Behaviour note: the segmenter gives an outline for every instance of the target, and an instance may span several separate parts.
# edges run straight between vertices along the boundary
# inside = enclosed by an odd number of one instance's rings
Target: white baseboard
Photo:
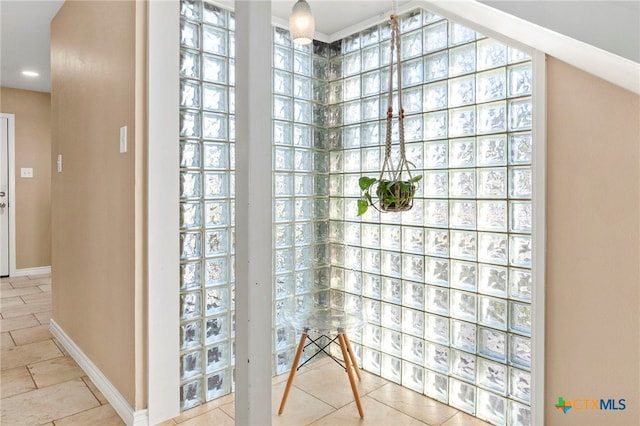
[[[51,266],[44,266],[46,267],[25,268],[21,269],[17,269],[10,274],[11,277],[26,276],[38,275],[49,274],[51,273]]]
[[[148,426],[148,414],[146,409],[135,411],[124,397],[98,368],[84,353],[62,329],[53,319],[50,322],[50,329],[52,333],[64,347],[96,386],[102,393],[114,409],[126,424],[130,426]]]

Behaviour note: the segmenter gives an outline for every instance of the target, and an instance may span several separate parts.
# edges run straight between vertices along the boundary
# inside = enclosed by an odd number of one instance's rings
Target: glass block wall
[[[383,156],[390,31],[388,22],[343,39],[340,53],[329,59],[330,69],[339,71],[339,77],[329,80],[328,132],[339,132],[331,141],[329,154],[330,236],[351,246],[350,267],[341,272],[335,263],[332,267],[332,286],[344,289],[347,295],[363,295],[369,310],[369,323],[355,345],[363,366],[371,372],[496,424],[530,424],[532,251],[531,242],[532,204],[531,156],[532,150],[532,67],[529,55],[427,11],[416,10],[401,17],[400,26],[407,157],[424,177],[411,212],[381,214],[372,208],[361,218],[357,216],[358,178],[363,175],[378,177]],[[351,280],[341,280],[341,274],[353,275]]]
[[[232,392],[233,387],[234,313],[234,169],[235,165],[234,154],[234,18],[232,13],[205,2],[189,0],[182,0],[181,5],[180,72],[180,319],[181,408],[187,409]]]

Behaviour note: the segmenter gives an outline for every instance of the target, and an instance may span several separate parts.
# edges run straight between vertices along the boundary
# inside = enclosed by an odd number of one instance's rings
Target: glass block
[[[401,35],[401,59],[405,60],[422,54],[422,35],[421,31],[412,31],[414,32],[406,33]]]
[[[310,100],[312,99],[313,89],[312,80],[299,75],[294,75],[293,82],[293,95],[298,98]]]
[[[406,308],[402,308],[402,331],[417,337],[422,338],[424,334],[424,312],[412,309]]]
[[[483,233],[478,233],[478,244],[479,248],[478,253],[478,261],[482,262],[506,265],[508,260],[507,257],[507,237],[505,234]]]
[[[312,64],[311,57],[307,54],[303,52],[297,50],[294,52],[293,63],[293,71],[297,74],[308,76],[312,76]]]
[[[479,264],[479,281],[478,290],[480,293],[502,297],[506,297],[507,283],[506,284],[507,272],[506,268],[493,265]]]
[[[199,228],[202,226],[201,215],[201,209],[202,205],[199,203],[180,203],[180,229],[188,229]]]
[[[512,400],[509,400],[508,421],[508,425],[519,426],[528,426],[532,424],[531,419],[531,407],[524,405]]]
[[[186,47],[194,49],[198,49],[200,45],[200,30],[198,24],[189,21],[183,20],[181,22],[180,41],[180,45]]]
[[[356,52],[345,55],[343,59],[343,68],[344,76],[348,76],[356,74],[361,71],[361,57],[360,52]]]
[[[449,137],[461,137],[474,135],[476,131],[476,114],[475,107],[471,106],[472,107],[464,107],[448,110],[449,114],[448,120],[449,128],[448,126]]]
[[[290,370],[292,363],[293,359],[293,349],[286,349],[275,354],[276,362],[276,374],[281,374],[286,372]]]
[[[203,402],[202,398],[201,379],[197,379],[197,380],[183,384],[180,389],[181,410],[185,410],[197,406]]]
[[[507,392],[507,366],[487,360],[481,357],[478,358],[477,380],[477,384],[482,387],[505,396]]]
[[[273,120],[273,125],[274,128],[273,133],[273,139],[275,144],[284,145],[291,145],[292,141],[292,131],[293,127],[291,123],[282,122]]]
[[[383,251],[381,255],[382,260],[381,271],[383,275],[394,277],[401,277],[401,258],[399,253]]]
[[[478,102],[485,102],[506,98],[506,76],[504,67],[497,69],[476,74],[476,97]]]
[[[477,394],[476,417],[486,420],[495,425],[506,425],[507,409],[507,399],[504,398],[487,391],[478,388]]]
[[[201,14],[200,6],[201,6],[200,2],[193,0],[182,0],[180,3],[180,15],[192,19],[198,19]]]
[[[403,282],[403,295],[402,302],[404,306],[407,306],[424,311],[424,302],[425,298],[424,293],[425,288],[424,284],[407,281]]]
[[[510,235],[509,238],[509,263],[514,266],[527,267],[531,267],[532,261],[532,244],[530,236]]]
[[[449,216],[448,209],[449,205],[447,201],[443,200],[425,200],[425,225],[429,226],[438,227],[447,227],[448,225]]]
[[[208,375],[206,378],[207,389],[206,396],[207,401],[215,399],[227,394],[231,391],[230,388],[230,379],[228,370],[224,370]]]
[[[509,363],[516,366],[527,369],[531,369],[531,339],[513,334],[509,336]]]
[[[200,114],[198,113],[186,111],[180,111],[180,136],[185,137],[192,137],[199,138],[201,133],[200,122]]]
[[[190,108],[200,108],[200,86],[196,83],[185,80],[181,80],[180,101],[180,106]]]
[[[480,326],[478,329],[478,354],[500,362],[506,362],[507,356],[507,338],[506,333]]]
[[[205,227],[212,227],[227,226],[230,224],[229,215],[229,203],[225,201],[214,201],[205,203]]]
[[[476,387],[458,380],[450,378],[449,404],[454,407],[471,414],[475,413],[475,407]]]
[[[468,231],[451,230],[451,257],[456,259],[469,260],[476,260],[477,252],[477,237],[476,232]]]
[[[509,123],[509,130],[512,131],[529,130],[532,126],[532,103],[531,98],[526,98],[509,101],[508,105]]]
[[[532,229],[532,203],[527,201],[522,202],[516,201],[509,202],[510,211],[509,215],[510,219],[510,231],[514,232],[531,233]]]
[[[381,320],[381,325],[386,328],[394,330],[401,330],[402,325],[401,316],[401,307],[398,305],[387,303],[382,303]],[[398,288],[398,300],[400,299],[399,295],[401,290]],[[383,293],[384,291],[384,283],[383,285]],[[389,300],[384,298],[383,300]]]
[[[228,112],[227,103],[227,90],[224,86],[202,83],[203,97],[203,108],[207,110],[221,112]]]
[[[180,290],[184,290],[189,289],[200,287],[201,277],[201,266],[200,262],[192,262],[188,263],[184,263],[180,265],[180,274],[181,276],[180,283],[181,281]]]
[[[532,297],[532,272],[529,270],[525,270],[513,268],[510,268],[509,273],[509,297],[521,301],[530,302]]]
[[[436,343],[425,342],[424,346],[425,346],[424,352],[425,354],[425,366],[430,369],[446,374],[449,372],[449,353],[450,349],[446,346],[435,344]]]
[[[480,134],[496,133],[505,132],[507,127],[506,112],[506,103],[503,101],[483,104],[477,106],[477,132]]]
[[[502,330],[506,330],[507,326],[507,301],[503,299],[492,298],[487,296],[479,296],[479,308],[478,323],[483,325]]]
[[[532,91],[532,84],[533,80],[532,75],[532,67],[531,63],[526,63],[524,64],[512,66],[508,68],[508,93],[509,97],[514,97],[531,95]]]
[[[292,200],[288,199],[276,199],[274,202],[274,222],[280,222],[291,221],[293,218],[293,204]]]
[[[450,331],[449,326],[449,319],[441,316],[425,313],[425,339],[445,345],[449,344]]]
[[[425,82],[428,82],[445,79],[449,76],[449,55],[446,51],[430,54],[425,57],[424,72],[424,76]]]
[[[531,383],[531,373],[514,368],[509,368],[509,395],[523,402],[530,403]]]
[[[205,191],[204,196],[208,198],[214,198],[229,197],[229,174],[224,172],[206,172],[205,175]]]
[[[475,322],[476,319],[477,305],[476,295],[474,294],[456,290],[450,290],[451,308],[451,316],[463,320]]]
[[[451,260],[451,287],[471,291],[476,291],[477,273],[477,264],[473,262],[467,262],[455,260]]]
[[[382,277],[382,300],[390,303],[399,304],[401,303],[402,289],[401,281],[400,280],[387,277]]]
[[[229,291],[227,287],[224,286],[220,287],[209,288],[206,292],[205,315],[209,316],[226,312],[229,310]]]
[[[326,59],[313,56],[312,59],[312,77],[319,80],[328,80],[329,75],[330,71],[329,68],[329,64]]]
[[[449,141],[449,167],[475,167],[475,138],[465,138],[463,139],[453,139]]]
[[[414,29],[419,28],[422,24],[422,20],[421,9],[416,10],[412,11],[400,16],[400,23],[399,28],[401,33],[407,32]]]
[[[293,295],[295,290],[294,287],[293,276],[290,272],[285,274],[275,276],[274,283],[274,295],[276,299],[281,299]]]
[[[185,142],[180,142],[180,168],[198,168],[200,165],[200,145],[196,142]]]
[[[228,262],[227,258],[213,258],[215,259],[210,259],[205,262],[205,285],[214,285],[227,284],[228,274]]]
[[[279,170],[277,171],[286,170],[294,170],[293,159],[294,151],[289,148],[284,148],[276,147],[274,150],[274,155],[273,166],[274,170]]]
[[[449,253],[449,233],[447,230],[433,229],[428,228],[426,231],[426,236],[425,253],[429,255],[437,256],[448,257]]]
[[[532,160],[532,134],[529,132],[525,133],[509,134],[509,164],[531,164]]]
[[[448,118],[447,111],[440,111],[428,113],[424,115],[424,136],[425,140],[430,140],[446,138],[448,130]]]
[[[449,290],[446,288],[428,285],[427,284],[425,295],[425,308],[427,312],[443,315],[449,315]]]
[[[180,327],[181,334],[180,335],[180,350],[188,349],[200,346],[202,343],[202,336],[201,321],[194,321],[189,323],[183,324]]]
[[[478,170],[478,198],[506,198],[507,188],[507,168],[484,168]]]
[[[313,107],[311,103],[303,100],[295,99],[294,98],[293,105],[294,110],[293,115],[293,121],[300,123],[312,123],[312,117]]]
[[[185,50],[181,50],[180,55],[180,73],[181,77],[196,78],[200,78],[200,56],[194,53]]]
[[[502,201],[482,201],[480,200],[477,202],[478,206],[478,221],[477,226],[478,230],[493,231],[501,231],[506,232],[507,224],[507,215],[506,202]]]
[[[213,143],[207,142],[203,144],[204,151],[203,160],[203,168],[212,169],[229,169],[229,147],[227,143]]]
[[[204,24],[202,27],[203,39],[202,45],[203,47],[203,51],[224,56],[227,52],[227,33],[224,29],[218,28]]]
[[[495,40],[487,38],[477,42],[477,64],[478,70],[483,70],[506,65],[507,61],[507,46]]]
[[[520,333],[528,336],[531,334],[532,314],[531,305],[509,301],[509,330],[511,331]]]
[[[476,201],[464,201],[456,200],[450,202],[450,218],[449,223],[452,228],[465,229],[475,229],[476,225]]]
[[[279,250],[276,250],[274,257],[274,269],[276,273],[281,273],[288,272],[293,270],[294,252],[290,249],[283,249]]]
[[[380,92],[380,74],[378,71],[374,71],[361,75],[362,83],[362,96],[375,95]]]
[[[471,73],[476,70],[476,51],[474,42],[469,44],[448,50],[449,58],[449,76],[451,77]],[[451,44],[451,37],[450,42]]]
[[[446,48],[448,40],[447,33],[447,21],[445,20],[432,25],[427,26],[423,31],[424,36],[423,41],[423,49],[424,53],[428,53]]]
[[[363,295],[367,297],[379,299],[381,295],[381,280],[379,276],[372,274],[364,273],[362,274],[363,284]]]
[[[228,339],[229,335],[229,324],[228,317],[223,315],[218,317],[208,318],[206,321],[206,344],[210,344],[218,342],[224,340]]]
[[[379,117],[379,98],[376,96],[362,100],[362,119],[366,121],[367,120],[377,120]]]
[[[186,293],[181,294],[180,299],[180,320],[186,320],[191,319],[197,317],[201,315],[201,301],[200,297],[201,293],[199,291]]]
[[[389,250],[400,250],[401,246],[401,226],[385,225],[381,225],[381,248]]]
[[[202,118],[203,138],[207,139],[224,140],[228,140],[228,134],[227,115],[221,114],[207,113],[203,113]]]
[[[383,353],[382,356],[381,374],[383,378],[399,384],[401,383],[401,367],[402,361],[398,358]]]
[[[203,80],[216,83],[227,84],[227,63],[224,58],[211,55],[203,54],[202,57],[202,76]],[[229,75],[233,75],[230,69],[229,71]]]
[[[273,72],[273,86],[272,88],[274,93],[291,96],[293,92],[293,77],[291,73],[275,69]]]
[[[423,120],[421,115],[415,115],[406,118],[404,121],[404,131],[405,139],[408,143],[414,141],[422,141],[423,132],[422,125]],[[413,144],[407,148],[410,148],[412,152],[407,152],[407,159],[413,163],[416,169],[422,168],[422,146],[417,147],[417,144]],[[420,157],[417,159],[415,153],[419,150]]]
[[[451,319],[451,346],[468,352],[475,353],[476,349],[476,325],[467,322]]]
[[[220,344],[209,347],[206,350],[206,371],[209,372],[217,370],[226,367],[230,362],[230,356],[229,343],[220,343]]]
[[[402,370],[402,386],[413,390],[422,393],[424,386],[424,371],[423,367],[409,362],[403,361]]]
[[[201,233],[197,232],[180,233],[180,260],[197,258],[201,257],[202,253],[202,238]]]
[[[185,354],[181,356],[181,374],[180,379],[185,380],[202,373],[202,366],[201,351],[196,351]]]
[[[428,169],[437,169],[446,168],[448,163],[448,145],[446,141],[435,141],[425,143],[424,148],[424,167]]]
[[[406,252],[415,253],[419,254],[424,253],[424,231],[422,228],[404,227],[402,229],[402,250]]]
[[[506,135],[493,135],[489,136],[482,136],[477,138],[477,157],[476,161],[478,166],[496,166],[505,165],[507,161]]]
[[[365,347],[363,353],[363,367],[368,371],[372,372],[373,374],[380,375],[381,365],[381,356],[380,352]]]
[[[400,357],[402,353],[402,334],[399,332],[386,329],[382,328],[382,343],[381,348],[384,353]]]
[[[450,352],[450,374],[458,378],[474,384],[476,377],[476,356],[465,352],[452,349]]]
[[[301,271],[294,274],[295,284],[295,294],[297,295],[304,294],[309,292],[313,289],[314,283],[314,271]],[[318,276],[318,279],[328,281],[324,278],[320,278],[322,269],[315,271]]]
[[[531,58],[531,56],[527,53],[523,51],[513,47],[508,47],[508,60],[509,64],[511,64],[528,60],[532,59]]]
[[[471,29],[455,22],[449,21],[449,45],[451,46],[464,43],[475,40],[476,36],[476,32]]]
[[[449,286],[449,260],[439,258],[425,257],[425,281],[430,284],[445,286]]]
[[[473,104],[475,101],[475,75],[470,75],[448,80],[448,103],[449,107],[455,107]]]
[[[448,387],[448,376],[439,374],[429,370],[425,370],[425,387],[424,394],[446,404],[448,401],[449,396]]]
[[[424,191],[424,196],[431,198],[446,198],[448,195],[448,173],[445,171],[430,171],[424,173],[424,181],[423,185]]]
[[[515,198],[531,198],[532,194],[532,179],[531,168],[527,167],[514,167],[509,169],[510,176],[509,177],[509,187],[510,197]]]
[[[425,111],[429,111],[443,109],[447,107],[448,103],[448,86],[446,81],[441,81],[443,82],[438,82],[429,84],[424,86],[424,97],[423,102]]]
[[[273,50],[274,52],[274,57],[273,64],[274,68],[281,69],[287,71],[293,71],[293,64],[292,51],[284,47],[274,46]]]

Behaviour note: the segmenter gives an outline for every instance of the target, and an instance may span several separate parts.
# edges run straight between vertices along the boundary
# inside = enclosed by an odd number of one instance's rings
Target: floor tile
[[[173,419],[169,419],[169,420],[159,423],[158,423],[153,426],[173,426],[177,424]]]
[[[73,379],[82,377],[86,374],[83,371],[72,358],[67,356],[68,357],[60,357],[28,365],[28,368],[38,388],[41,388]]]
[[[17,289],[20,288],[29,288],[31,287],[36,288],[40,285],[42,285],[42,283],[38,283],[28,279],[24,280],[17,281],[13,280],[11,282],[13,287]]]
[[[51,311],[49,310],[50,311],[35,313],[34,315],[40,323],[41,324],[48,324],[50,323],[51,315]]]
[[[3,298],[6,298],[38,293],[42,293],[42,290],[36,286],[28,286],[30,287],[19,288],[15,288],[3,291],[0,296]],[[14,285],[16,284],[11,284]]]
[[[2,360],[1,370],[3,370],[47,360],[54,358],[61,357],[62,353],[50,339],[46,341],[38,342],[20,346],[16,346],[8,349],[3,349],[1,354]]]
[[[43,274],[29,275],[28,278],[35,281],[36,280],[51,279],[51,273],[47,273]]]
[[[1,343],[0,348],[2,349],[6,349],[15,346],[15,343],[11,336],[9,332],[2,332],[1,335]]]
[[[220,409],[226,413],[229,416],[234,419],[235,419],[235,401],[230,403],[226,404],[220,406]]]
[[[18,305],[22,305],[25,303],[21,297],[20,296],[16,296],[14,297],[4,297],[0,298],[0,309],[3,309],[7,307]]]
[[[13,339],[17,345],[23,345],[40,341],[48,340],[52,338],[52,335],[49,330],[50,330],[49,325],[38,325],[34,327],[23,328],[16,330],[10,332]]]
[[[109,405],[105,405],[87,410],[55,421],[55,426],[85,426],[89,425],[94,426],[119,426],[125,424],[113,408]]]
[[[402,387],[394,383],[389,383],[370,393],[368,396],[375,399],[380,402],[390,406],[427,424],[440,425],[459,411],[439,402],[418,393]]]
[[[178,416],[173,419],[178,423],[184,422],[190,419],[201,415],[207,412],[215,409],[234,400],[235,394],[230,394],[209,402],[185,411]]]
[[[86,385],[100,403],[101,405],[105,405],[109,404],[108,401],[101,392],[95,385],[88,377],[89,376],[83,376],[82,379]]]
[[[425,424],[399,411],[368,397],[361,398],[364,415],[364,419],[360,418],[355,402],[353,402],[311,424],[314,426],[333,426],[338,425],[343,426],[356,425],[377,424],[411,426],[425,426]]]
[[[51,284],[43,284],[45,285],[41,285],[38,287],[41,291],[46,292],[50,292],[52,291],[52,287]]]
[[[34,303],[41,303],[45,302],[49,304],[50,307],[51,305],[51,293],[49,292],[43,292],[41,293],[36,293],[20,296],[20,300],[21,298],[25,303],[29,304]]]
[[[272,396],[272,425],[306,425],[321,418],[334,411],[333,407],[305,392],[299,389],[292,389],[289,395],[283,414],[279,416],[277,415],[285,385],[285,383],[281,383],[273,387]]]
[[[97,406],[98,402],[80,378],[70,381],[2,399],[2,412],[1,423],[6,425],[19,426],[29,426],[38,425],[75,414]]]
[[[19,367],[0,371],[0,390],[0,394],[2,398],[6,398],[15,395],[37,389],[26,367]]]
[[[18,305],[10,306],[2,309],[3,318],[8,318],[40,313],[51,311],[51,302],[39,302],[35,303],[29,303]]]
[[[9,290],[14,288],[9,281],[4,278],[2,278],[0,282],[0,292],[4,292],[5,290]]]
[[[4,332],[7,331],[11,331],[23,328],[27,328],[37,326],[41,324],[34,315],[25,315],[25,316],[9,318],[0,320],[0,330]]]
[[[490,426],[490,424],[483,421],[477,418],[462,412],[458,412],[458,413],[451,417],[449,420],[442,424],[442,426]]]
[[[230,426],[234,426],[235,424],[234,420],[221,410],[218,408],[212,410],[193,418],[189,419],[182,423],[178,423],[179,425],[188,426],[207,426],[211,425]]]

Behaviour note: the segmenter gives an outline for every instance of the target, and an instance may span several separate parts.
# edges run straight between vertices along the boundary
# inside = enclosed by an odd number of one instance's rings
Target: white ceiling
[[[602,1],[549,0],[545,1],[523,0],[480,0],[480,2],[595,46],[631,60],[640,64],[640,0]],[[0,0],[0,85],[36,91],[50,91],[49,31],[50,23],[62,4],[63,0]],[[392,11],[393,1],[386,0],[308,0],[316,20],[316,31],[330,37],[362,22],[378,18],[382,19]],[[295,0],[272,0],[272,12],[276,20],[285,24]],[[41,73],[39,78],[27,78],[20,74],[25,68]],[[397,0],[399,8],[410,0]],[[217,0],[223,4],[231,4],[233,0]]]

